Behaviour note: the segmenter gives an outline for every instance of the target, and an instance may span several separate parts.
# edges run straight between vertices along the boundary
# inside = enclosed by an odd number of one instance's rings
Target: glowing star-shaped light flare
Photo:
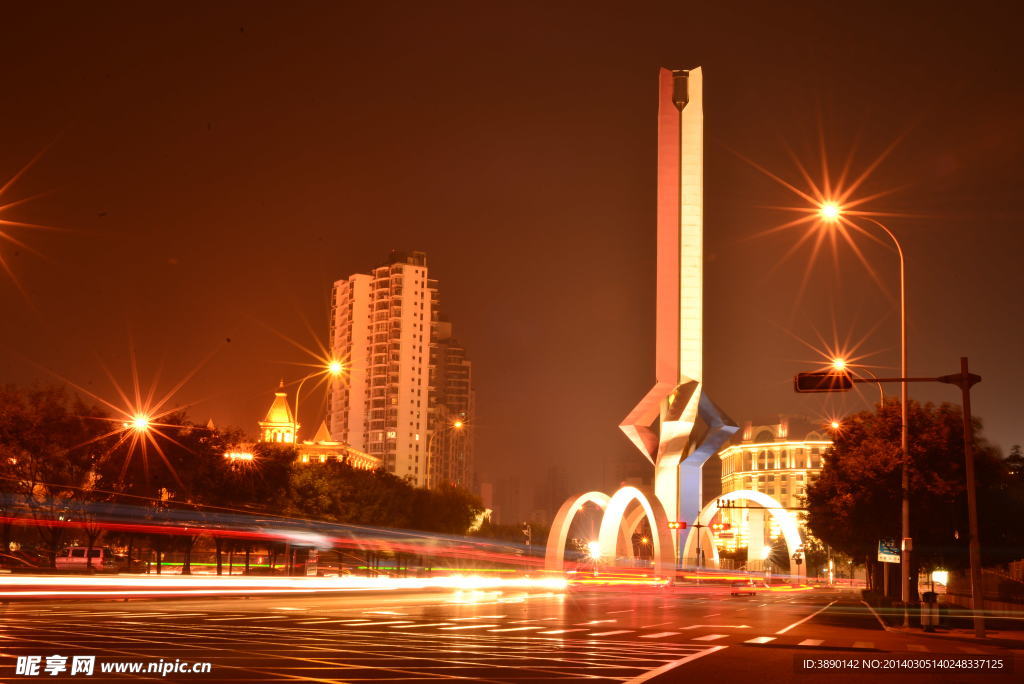
[[[823,134],[819,130],[820,175],[812,176],[808,166],[791,151],[787,150],[801,181],[791,182],[780,175],[741,155],[744,160],[795,195],[798,199],[797,205],[765,207],[797,214],[797,217],[765,230],[759,235],[766,235],[789,229],[798,229],[803,232],[773,268],[779,268],[804,245],[811,245],[811,254],[808,258],[800,287],[800,294],[804,291],[811,271],[823,246],[828,242],[836,259],[839,242],[846,243],[883,292],[887,289],[855,237],[860,236],[885,245],[873,228],[859,225],[858,220],[874,217],[911,216],[906,213],[870,211],[863,208],[867,203],[893,193],[900,188],[892,188],[858,196],[867,180],[898,143],[898,138],[870,162],[854,178],[852,171],[855,148],[851,148],[838,174],[834,175],[830,167]],[[799,301],[799,295],[794,301],[794,307]]]
[[[841,217],[842,211],[840,206],[838,203],[831,201],[823,202],[819,209],[819,214],[822,219],[829,222],[837,221]]]
[[[138,431],[145,431],[149,429],[151,421],[149,417],[143,414],[139,414],[134,416],[131,420],[125,423],[125,427]]]
[[[4,216],[7,211],[37,198],[45,193],[41,193],[6,202],[5,197],[18,180],[36,163],[45,151],[45,148],[12,176],[0,185],[0,244],[6,242],[37,255],[42,256],[37,250],[11,234],[11,228],[34,230],[56,231],[62,229],[52,226],[30,223],[12,219]],[[26,298],[27,294],[16,277],[2,251],[0,251],[0,266]]]

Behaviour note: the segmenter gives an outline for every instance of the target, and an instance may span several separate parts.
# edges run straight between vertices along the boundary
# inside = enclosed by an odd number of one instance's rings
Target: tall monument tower
[[[703,388],[703,140],[702,75],[700,67],[688,70],[659,70],[657,225],[656,384],[619,426],[655,468],[655,492],[670,520],[696,521],[701,505],[701,466],[739,429],[708,397]]]
[[[700,68],[688,70],[659,70],[656,308],[656,383],[619,426],[655,468],[654,487],[623,486],[610,496],[598,491],[581,493],[568,498],[553,521],[546,549],[546,567],[550,570],[563,570],[566,541],[572,520],[587,503],[604,509],[599,530],[597,556],[609,562],[633,555],[631,536],[645,516],[650,523],[654,573],[664,577],[676,575],[675,549],[678,543],[669,525],[673,521],[697,522],[701,509],[701,467],[739,428],[709,399],[703,388],[703,143],[702,76]],[[685,558],[698,538],[692,533],[679,556]]]

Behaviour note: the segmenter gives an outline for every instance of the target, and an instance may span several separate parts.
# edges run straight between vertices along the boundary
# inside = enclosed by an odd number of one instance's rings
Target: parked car
[[[56,557],[55,562],[57,569],[84,571],[90,567],[96,571],[116,572],[122,569],[124,565],[124,558],[116,555],[110,547],[94,547],[74,546],[66,549]]]

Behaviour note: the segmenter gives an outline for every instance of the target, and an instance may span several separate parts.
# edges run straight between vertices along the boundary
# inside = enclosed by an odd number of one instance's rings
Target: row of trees
[[[881,586],[882,567],[876,560],[879,539],[900,539],[901,474],[900,403],[890,400],[874,410],[845,417],[826,456],[820,476],[807,490],[807,526],[818,539],[855,559],[866,561],[873,588]],[[945,569],[956,570],[967,567],[968,526],[964,466],[962,416],[959,406],[911,403],[909,407],[911,536],[913,540],[911,578],[916,581],[919,570]],[[981,434],[981,421],[974,419],[979,524],[984,566],[999,565],[1024,557],[1024,456],[1016,446],[1006,460]],[[898,591],[898,582],[890,582],[891,591]]]
[[[224,455],[245,439],[239,430],[220,430],[192,424],[182,412],[159,417],[151,425],[135,425],[59,386],[33,387],[0,387],[0,554],[7,554],[15,535],[31,547],[33,540],[25,535],[27,521],[37,548],[53,565],[55,555],[70,538],[90,547],[107,541],[148,547],[159,556],[171,547],[184,552],[184,572],[190,569],[191,552],[200,538],[174,529],[174,535],[132,533],[129,526],[120,526],[116,535],[106,523],[130,510],[129,519],[140,524],[163,525],[184,519],[204,527],[221,525],[226,514],[279,515],[322,521],[463,535],[483,509],[478,499],[460,489],[426,490],[381,470],[362,471],[342,462],[300,464],[294,446],[256,444],[253,461],[230,461]],[[219,569],[226,540],[213,534]]]

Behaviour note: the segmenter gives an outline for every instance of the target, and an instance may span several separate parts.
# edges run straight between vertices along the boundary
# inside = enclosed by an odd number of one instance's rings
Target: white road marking
[[[879,623],[883,630],[888,631],[888,628],[875,610],[865,601],[861,601],[869,610],[875,617]]]
[[[554,629],[540,632],[538,634],[559,634],[570,633],[574,632],[587,631],[584,629]]]
[[[292,617],[288,615],[257,615],[255,616],[225,617],[219,618],[207,618],[207,621],[226,621],[249,620],[263,620],[286,619]]]
[[[374,626],[385,625],[408,624],[413,624],[413,621],[379,621],[377,622],[368,622],[360,624],[359,626]]]
[[[361,611],[365,614],[390,615],[407,615],[407,613],[392,611]]]
[[[440,629],[447,630],[455,630],[478,629],[489,628],[499,626],[496,624],[474,624],[472,625],[463,625],[447,627],[443,627]]]
[[[704,635],[700,637],[697,637],[693,640],[698,641],[711,641],[720,639],[725,637],[728,635],[720,634],[707,634],[709,635]]]
[[[756,637],[748,640],[747,639],[745,643],[759,644],[763,644],[775,640],[775,637],[760,636],[762,637]]]
[[[709,614],[704,616],[706,618],[708,618],[721,615],[719,614],[721,613],[717,613],[713,614]]]
[[[799,646],[818,646],[823,643],[823,640],[815,639],[805,639],[797,644]]]
[[[628,609],[630,610],[609,611],[607,611],[607,614],[615,614],[624,613],[635,612],[635,609]]]
[[[390,628],[395,629],[412,629],[428,627],[432,627],[450,625],[452,624],[449,622],[442,622],[438,623],[432,623],[410,624],[400,625],[396,626],[394,625]]]
[[[587,622],[581,623],[577,623],[576,626],[582,626],[616,622],[616,619],[605,619],[603,620],[592,620]]]
[[[670,624],[674,621],[666,621],[664,622],[651,624],[649,625],[643,625],[642,628],[651,628],[665,625]]]
[[[862,641],[855,641],[852,647],[856,649],[874,649],[874,642]]]
[[[662,632],[642,635],[638,638],[653,639],[658,639],[670,636],[678,635],[680,632],[665,631],[667,632]]]
[[[728,648],[728,646],[720,645],[695,653],[652,670],[628,681],[631,684],[639,684],[659,676],[689,662],[724,649]]]
[[[501,628],[495,629],[491,629],[487,631],[491,632],[507,632],[516,631],[537,630],[542,629],[542,627],[536,626],[527,626],[523,627]]]
[[[908,650],[922,652],[927,652],[930,650],[926,646],[919,644],[908,644],[907,646]]]
[[[751,628],[747,625],[721,625],[699,624],[695,625],[690,625],[678,628],[681,629],[687,629],[710,628],[734,628],[738,629]]]
[[[811,614],[793,623],[779,630],[774,634],[784,634],[795,627],[800,625],[814,617],[835,603],[837,601],[832,601],[832,602],[823,607]]]
[[[609,631],[603,632],[593,633],[589,636],[607,636],[621,634],[630,633],[636,630],[615,630],[613,631]]]

